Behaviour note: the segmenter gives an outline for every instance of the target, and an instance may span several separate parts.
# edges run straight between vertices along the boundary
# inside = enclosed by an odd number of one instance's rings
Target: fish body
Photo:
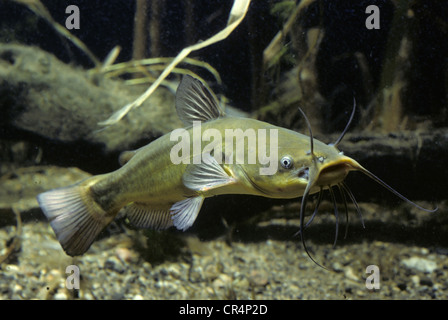
[[[302,195],[306,185],[305,179],[299,180],[291,169],[287,170],[280,167],[278,174],[268,175],[259,175],[260,163],[223,164],[223,168],[234,181],[215,188],[194,191],[185,186],[182,179],[189,166],[194,166],[193,159],[197,154],[191,153],[185,163],[174,164],[170,158],[170,152],[178,141],[170,141],[170,134],[166,134],[148,145],[140,149],[119,169],[110,173],[94,177],[95,182],[91,187],[93,193],[101,196],[104,209],[111,206],[118,209],[131,202],[144,203],[151,207],[168,209],[175,203],[190,197],[201,195],[205,197],[226,194],[245,194],[265,196],[273,198],[296,198]],[[290,156],[297,161],[296,171],[310,166],[311,158],[308,152],[309,148],[297,148],[297,145],[309,146],[309,137],[296,132],[253,119],[245,119],[228,117],[203,123],[201,130],[218,129],[222,134],[221,148],[225,158],[231,156],[225,154],[226,144],[224,138],[224,130],[235,127],[245,131],[249,129],[278,130],[278,150],[281,156]],[[338,159],[343,157],[337,149],[315,140],[316,154],[320,157],[327,159]],[[186,130],[191,137],[192,127]],[[265,144],[270,145],[269,136]]]
[[[81,255],[86,251],[99,233],[123,210],[130,222],[137,227],[163,229],[173,226],[186,231],[194,222],[206,197],[225,194],[245,194],[276,198],[295,198],[329,189],[335,185],[341,185],[350,170],[365,170],[354,160],[342,154],[335,145],[330,145],[291,130],[275,126],[258,120],[226,116],[220,108],[216,97],[205,88],[200,81],[187,76],[181,82],[176,94],[176,109],[186,128],[173,131],[137,150],[123,153],[120,158],[121,168],[113,172],[94,176],[68,187],[52,190],[39,195],[38,200],[65,252],[72,256]]]

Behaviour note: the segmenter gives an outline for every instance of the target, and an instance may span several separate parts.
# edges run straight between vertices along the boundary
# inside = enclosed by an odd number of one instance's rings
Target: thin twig
[[[0,257],[0,265],[4,262],[9,258],[11,254],[15,252],[19,249],[21,245],[22,231],[22,223],[20,211],[14,206],[13,205],[12,209],[16,216],[16,233],[11,243],[4,254]]]

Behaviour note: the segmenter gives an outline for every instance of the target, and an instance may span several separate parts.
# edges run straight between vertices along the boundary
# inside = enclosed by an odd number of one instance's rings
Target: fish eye
[[[293,164],[293,159],[289,156],[284,156],[280,161],[281,165],[283,168],[288,169],[292,168]]]

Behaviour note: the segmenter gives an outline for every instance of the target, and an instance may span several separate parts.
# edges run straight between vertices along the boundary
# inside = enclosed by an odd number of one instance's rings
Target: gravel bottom
[[[316,242],[313,237],[307,241],[307,245],[316,260],[332,270],[326,270],[313,263],[306,254],[298,238],[286,237],[291,240],[264,239],[253,241],[227,241],[223,238],[200,241],[194,233],[182,233],[172,230],[156,232],[123,228],[96,241],[85,255],[73,259],[65,255],[47,222],[28,222],[23,225],[21,248],[0,265],[0,299],[131,299],[135,300],[148,299],[290,299],[448,299],[448,249],[440,247],[427,248],[393,241],[389,242],[368,239],[368,235],[357,242],[339,241],[334,249],[331,242]],[[7,244],[16,230],[14,226],[5,226],[0,231],[0,244]],[[70,285],[77,285],[72,269],[67,270],[68,265],[79,269],[79,289],[69,289]],[[374,279],[377,273],[365,270],[370,264],[379,273],[379,277]],[[4,253],[6,249],[0,249],[0,255]]]
[[[173,229],[162,232],[130,229],[123,221],[114,222],[83,256],[74,259],[65,255],[37,204],[36,195],[42,191],[70,184],[88,175],[75,168],[43,167],[31,167],[12,171],[0,180],[0,299],[87,299],[272,299],[282,300],[301,299],[448,299],[448,200],[438,201],[439,210],[435,213],[428,213],[404,203],[388,210],[387,205],[395,203],[384,200],[383,204],[373,203],[359,203],[366,227],[362,228],[357,218],[353,221],[344,240],[344,219],[341,218],[338,244],[333,248],[335,229],[332,202],[322,201],[319,214],[305,233],[307,246],[315,260],[331,270],[320,268],[307,256],[299,238],[293,236],[299,228],[298,219],[299,201],[272,206],[258,198],[223,196],[206,202],[192,229],[185,233]],[[14,212],[21,212],[22,221],[21,244],[15,252],[8,254],[16,233]],[[350,203],[349,212],[352,217],[357,210]],[[433,203],[418,203],[427,208],[433,207]],[[80,281],[74,279],[78,270]],[[79,283],[79,289],[71,288]]]

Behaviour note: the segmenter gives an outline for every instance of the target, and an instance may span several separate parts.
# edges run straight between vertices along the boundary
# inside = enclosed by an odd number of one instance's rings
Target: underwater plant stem
[[[160,48],[161,50],[160,43],[160,26],[161,12],[163,9],[166,0],[160,0],[156,1],[151,1],[151,13],[149,23],[149,29],[150,51],[150,57],[158,57],[161,55]]]
[[[145,49],[147,46],[147,39],[145,35],[146,34],[147,14],[147,0],[136,0],[136,9],[134,21],[134,29],[133,50],[132,59],[137,60],[145,58]]]
[[[409,64],[409,50],[412,44],[409,39],[409,21],[407,14],[411,2],[404,0],[398,0],[396,6],[388,38],[381,77],[376,99],[377,110],[373,122],[373,126],[385,132],[395,131],[399,129],[402,121],[403,111],[403,90],[407,84],[405,77],[405,72]]]
[[[189,45],[195,42],[196,38],[195,36],[196,32],[196,26],[194,16],[194,10],[195,6],[194,1],[188,0],[184,0],[183,2],[184,8],[185,6],[184,13],[185,11],[184,16],[185,38],[185,42],[188,46]]]
[[[291,29],[295,20],[302,10],[311,4],[316,0],[304,0],[299,2],[299,3],[291,14],[288,19],[284,25],[282,30],[278,32],[274,38],[272,39],[270,43],[263,52],[263,64],[265,70],[268,65],[272,61],[282,49],[282,42],[285,36]]]

